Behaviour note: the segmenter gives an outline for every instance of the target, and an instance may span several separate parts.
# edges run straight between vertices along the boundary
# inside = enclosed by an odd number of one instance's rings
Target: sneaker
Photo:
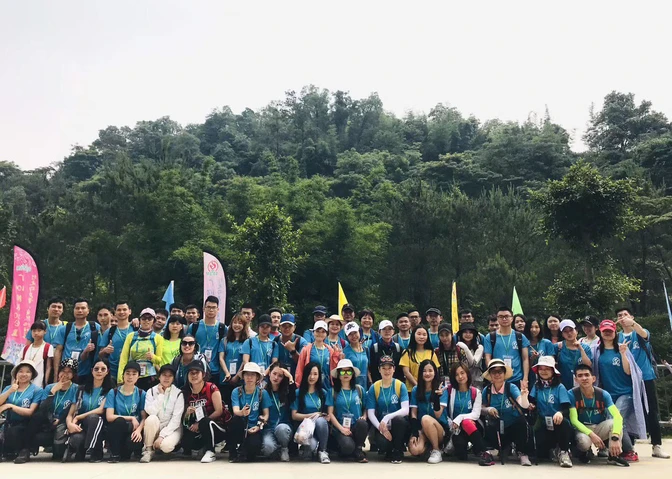
[[[102,462],[103,458],[103,456],[102,452],[93,452],[88,460],[89,463],[98,463]]]
[[[289,457],[289,451],[288,447],[282,447],[280,453],[280,461],[283,462],[289,462],[290,458]]]
[[[358,448],[355,452],[354,456],[356,461],[360,463],[368,463],[368,460],[365,452],[360,448]]]
[[[523,454],[519,454],[519,458],[521,466],[530,466],[532,465],[528,456],[529,455]]]
[[[578,455],[580,462],[584,464],[590,464],[594,456],[594,454],[590,448],[588,451],[584,452],[579,452]]]
[[[215,447],[215,453],[219,453],[225,450],[226,448],[226,441],[222,441],[222,442],[216,444]]]
[[[391,455],[391,463],[396,464],[401,464],[403,459],[403,453],[399,451],[393,451]]]
[[[441,451],[437,450],[432,450],[427,461],[430,464],[437,464],[443,461],[442,454],[441,456]]]
[[[327,451],[319,451],[318,454],[319,460],[321,464],[328,464],[330,463],[330,459]]]
[[[639,458],[637,453],[633,450],[627,452],[623,452],[620,456],[620,457],[628,462],[639,462]]]
[[[153,449],[149,448],[144,448],[139,462],[142,463],[150,463],[153,457],[154,453]]]
[[[567,451],[560,451],[558,458],[560,467],[566,468],[570,468],[574,466],[573,465],[569,454]]]
[[[607,458],[609,457],[609,453],[608,449],[604,448],[606,449],[600,449],[598,452],[598,457],[603,458]]]
[[[670,455],[662,450],[662,446],[660,445],[654,445],[652,449],[652,457],[660,458],[665,459],[669,459]]]
[[[121,459],[122,458],[118,455],[111,455],[108,460],[107,462],[112,464],[119,463]]]
[[[212,451],[206,451],[202,458],[201,459],[200,463],[211,463],[215,461],[216,459],[215,453]]]
[[[486,452],[482,452],[480,456],[479,463],[480,466],[490,466],[495,465],[495,462],[493,457],[490,453]]]
[[[14,464],[23,464],[28,462],[29,460],[29,451],[26,449],[20,451],[18,455],[14,460]]]
[[[455,448],[452,440],[451,440],[447,442],[443,450],[443,453],[447,455],[453,455],[454,451],[455,453]]]
[[[629,463],[624,459],[620,457],[614,456],[609,456],[607,460],[607,464],[622,467],[629,467]]]
[[[553,462],[558,463],[559,461],[559,452],[560,452],[558,448],[554,448],[550,450],[550,460]]]

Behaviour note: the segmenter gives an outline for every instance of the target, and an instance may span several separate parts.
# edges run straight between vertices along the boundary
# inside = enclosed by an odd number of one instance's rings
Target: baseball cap
[[[616,331],[616,325],[613,321],[609,319],[605,319],[600,323],[599,327],[600,331],[609,330]]]
[[[573,320],[567,319],[565,319],[560,322],[559,330],[562,331],[567,327],[571,327],[572,329],[576,329],[576,325]]]
[[[451,333],[452,335],[452,330],[451,325],[450,325],[447,323],[441,323],[438,327],[438,333],[440,333],[443,331],[447,331]]]
[[[359,325],[355,322],[353,321],[346,324],[344,329],[346,337],[351,333],[357,331],[355,332],[359,332]]]
[[[326,316],[327,310],[325,306],[319,305],[315,307],[312,313],[313,315],[316,314],[322,313],[323,314]]]
[[[162,366],[161,367],[158,374],[160,376],[165,372],[170,372],[174,377],[176,373],[175,370],[171,364],[166,364]]]
[[[129,370],[134,370],[138,372],[140,375],[141,371],[141,368],[137,361],[129,361],[124,368],[124,372],[128,371]]]
[[[425,315],[429,315],[431,313],[438,314],[436,315],[440,315],[442,314],[440,310],[437,308],[431,307],[433,308],[429,308],[425,313]]]
[[[379,368],[388,365],[390,365],[394,367],[395,365],[394,359],[390,356],[386,355],[384,355],[380,358],[379,363]]]
[[[144,308],[141,312],[139,317],[141,317],[146,314],[147,314],[153,317],[154,318],[156,317],[156,313],[155,313],[154,309],[150,308]]]
[[[599,326],[599,322],[597,318],[594,316],[588,315],[590,316],[587,316],[579,323],[582,324],[582,325],[587,323],[592,325],[596,327]]]
[[[280,325],[285,324],[295,324],[295,318],[294,314],[286,313],[282,315]]]
[[[328,331],[328,326],[326,322],[322,320],[320,320],[314,323],[313,331],[317,330],[318,329],[323,329],[326,331]]]
[[[265,324],[269,325],[273,324],[272,323],[270,316],[267,314],[263,314],[259,317],[258,322],[258,326],[261,326]]]
[[[188,366],[187,371],[196,370],[203,372],[205,372],[205,368],[201,360],[193,360]]]
[[[347,310],[353,311],[354,312],[355,310],[353,305],[349,303],[345,303],[341,309],[341,312]]]
[[[380,322],[379,327],[378,326],[379,331],[382,330],[387,327],[391,327],[394,328],[393,324],[391,321],[387,320],[384,320]]]

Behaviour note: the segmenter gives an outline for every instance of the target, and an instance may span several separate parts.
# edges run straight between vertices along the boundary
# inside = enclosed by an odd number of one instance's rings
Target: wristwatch
[[[610,439],[612,440],[610,441],[618,442],[620,439],[620,437],[616,435],[612,435]]]

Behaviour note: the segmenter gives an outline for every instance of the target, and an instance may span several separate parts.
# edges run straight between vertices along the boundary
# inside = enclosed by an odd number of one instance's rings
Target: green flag
[[[514,315],[519,314],[524,314],[523,311],[520,301],[518,297],[517,292],[515,286],[513,288],[512,309]]]

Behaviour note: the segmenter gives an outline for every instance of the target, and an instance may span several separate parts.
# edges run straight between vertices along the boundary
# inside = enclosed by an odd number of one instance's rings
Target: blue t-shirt
[[[433,402],[430,400],[431,394],[430,390],[424,393],[425,398],[425,402],[417,402],[417,386],[414,386],[410,395],[410,408],[417,408],[417,419],[421,420],[426,414],[436,419],[434,412]],[[443,412],[437,420],[443,424],[447,424],[447,408],[444,406]],[[443,393],[442,398],[447,394]]]
[[[539,357],[544,356],[555,356],[556,352],[556,348],[554,344],[549,340],[543,337],[537,344],[533,346],[530,343],[530,347],[528,349],[528,355],[531,361],[533,357],[533,349],[536,350],[539,355]]]
[[[208,358],[208,363],[213,374],[219,373],[220,369],[218,356],[220,343],[219,334],[219,322],[211,326],[206,325],[204,320],[202,319],[196,332],[195,339],[199,346],[199,352]],[[194,324],[188,326],[187,335],[192,335]],[[226,335],[226,327],[222,334]],[[221,339],[225,339],[223,335]]]
[[[402,350],[404,350],[408,348],[410,341],[410,335],[409,337],[405,339],[403,338],[399,335],[395,335],[395,342],[397,342],[400,346]]]
[[[487,387],[482,391],[483,405],[496,408],[499,414],[500,419],[504,421],[505,428],[514,423],[520,416],[519,412],[508,397],[504,394],[492,394],[491,387]],[[514,400],[517,400],[521,394],[519,389],[515,384],[510,384],[509,386]],[[504,393],[506,392],[506,384],[504,387]],[[488,396],[490,396],[489,404],[487,404],[488,400]]]
[[[357,388],[346,391],[342,389],[335,397],[333,400],[334,410],[334,414],[340,424],[343,424],[343,417],[350,417],[353,425],[355,421],[363,415],[363,407],[364,393],[362,389]]]
[[[473,405],[471,389],[464,392],[458,390],[455,394],[455,400],[453,406],[453,410],[449,412],[451,419],[463,414],[468,414],[472,412]],[[441,399],[441,403],[446,409],[446,415],[448,415],[448,411],[450,404],[450,397],[448,393],[448,389],[445,389]]]
[[[309,330],[304,331],[303,336],[307,343],[313,343],[314,341],[314,335],[313,331],[309,329]],[[341,333],[343,332],[342,330]]]
[[[574,388],[574,370],[576,366],[582,363],[582,357],[580,349],[570,350],[567,346],[565,340],[561,343],[556,343],[555,347],[557,352],[558,362],[557,369],[560,371],[562,384],[568,389]],[[580,344],[580,346],[586,353],[589,359],[592,361],[593,355],[589,346],[585,344]],[[558,344],[562,344],[562,348],[559,348]]]
[[[346,359],[348,359],[352,362],[354,366],[360,370],[360,375],[356,379],[356,384],[360,385],[364,390],[368,390],[368,375],[369,361],[368,350],[364,350],[360,352],[356,352],[349,344],[342,350]]]
[[[536,384],[532,389],[529,396],[536,399],[537,410],[540,417],[551,417],[556,413],[561,411],[563,406],[567,407],[571,405],[571,401],[569,399],[568,392],[564,385],[559,385],[548,388],[537,389]]]
[[[323,404],[318,392],[308,393],[305,395],[303,408],[300,408],[300,403],[298,391],[295,399],[291,406],[291,409],[301,414],[312,414],[318,412],[323,412]],[[331,391],[329,390],[322,389],[322,393],[325,399],[324,404],[325,407],[333,406],[333,397]]]
[[[329,350],[325,347],[324,349],[319,349],[313,345],[310,351],[310,361],[316,362],[321,365],[321,372],[322,376],[323,388],[330,390],[332,388],[330,372],[330,354]],[[304,371],[304,375],[306,375],[308,371]]]
[[[78,359],[79,363],[77,376],[85,376],[90,374],[95,354],[91,351],[87,356],[86,360],[82,360],[81,355],[91,340],[91,331],[89,322],[87,321],[81,330],[78,330],[74,322],[67,338],[65,336],[66,326],[59,327],[54,346],[63,345],[62,359],[74,358]],[[100,331],[100,326],[94,322],[96,331]]]
[[[53,413],[55,417],[60,417],[63,412],[69,410],[71,404],[75,403],[77,399],[78,385],[73,382],[68,389],[64,391],[62,390],[55,393],[52,406],[53,408]],[[55,382],[46,386],[44,390],[43,399],[44,400],[50,395],[51,391],[55,385]]]
[[[265,341],[261,341],[258,336],[257,337],[251,338],[245,341],[242,347],[242,354],[246,354],[250,355],[250,362],[258,363],[263,373],[273,360],[278,358],[278,353],[277,344],[271,339]]]
[[[440,343],[439,335],[438,331],[437,333],[429,332],[429,339],[432,345],[433,350],[438,348]]]
[[[227,368],[235,374],[239,372],[241,367],[243,358],[242,353],[243,344],[237,340],[229,342],[225,338],[220,342],[219,351],[225,353],[225,361]],[[223,381],[224,377],[219,378]]]
[[[258,387],[251,394],[245,393],[244,386],[235,389],[232,393],[231,398],[233,407],[238,407],[242,409],[248,404],[250,407],[250,413],[248,417],[247,428],[253,427],[257,425],[261,412],[265,409],[271,408],[271,400],[267,391]]]
[[[395,384],[398,380],[394,379],[391,385],[387,388],[383,388],[381,383],[380,393],[376,401],[375,392],[375,384],[370,387],[367,393],[366,400],[366,409],[375,409],[376,413],[376,417],[380,420],[389,413],[395,412],[401,408],[401,403],[405,401],[409,401],[409,395],[408,390],[404,382],[402,380],[399,397],[396,393],[396,388]]]
[[[280,336],[276,341],[276,348],[278,352],[278,360],[280,364],[285,365],[290,365],[292,375],[295,375],[296,369],[296,361],[293,360],[292,356],[286,348],[281,344],[282,339]],[[296,349],[298,355],[302,350],[308,343],[303,337],[297,335],[293,335],[293,341],[294,343],[298,337],[299,340]]]
[[[140,422],[141,418],[141,413],[145,407],[145,402],[146,392],[135,386],[133,393],[127,396],[122,393],[121,386],[115,389],[111,389],[107,394],[105,406],[106,409],[113,409],[114,414],[122,416],[135,416]]]
[[[627,335],[620,331],[618,342],[623,343],[629,340],[629,344],[628,346],[637,364],[640,368],[642,372],[643,380],[652,380],[656,378],[654,367],[648,357],[647,352],[644,348],[650,348],[650,345],[648,341],[640,342],[635,331],[633,331]],[[648,337],[650,339],[650,332],[646,330]]]
[[[277,392],[274,392],[269,395],[271,405],[269,409],[269,416],[268,427],[275,428],[279,423],[291,425],[290,405],[281,400]]]
[[[134,333],[134,329],[130,325],[125,329],[114,328],[116,329],[112,338],[109,337],[110,333],[110,329],[106,330],[101,336],[99,340],[99,348],[107,347],[110,343],[111,340],[114,351],[109,356],[108,360],[110,364],[110,375],[116,381],[120,359],[120,357],[126,338],[129,333]]]
[[[82,392],[81,402],[79,406],[77,414],[81,414],[86,413],[98,408],[105,400],[107,396],[102,393],[102,387],[97,388],[93,388],[91,392]]]
[[[606,347],[599,357],[598,365],[602,387],[612,395],[614,400],[617,400],[621,395],[633,395],[632,381],[631,376],[626,373],[623,367],[620,353],[614,349],[606,349]]]
[[[31,383],[23,392],[16,392],[9,394],[5,404],[11,404],[23,408],[30,408],[32,404],[38,404],[42,401],[43,395],[43,390]],[[26,422],[31,418],[22,416],[21,416],[12,411],[6,411],[7,423],[12,424]],[[11,388],[11,384],[3,389],[2,394],[6,393]]]
[[[521,352],[518,351],[518,345],[516,339],[515,333],[513,330],[509,335],[503,336],[497,332],[495,346],[493,351],[489,334],[484,341],[484,354],[490,354],[494,360],[494,357],[505,361],[510,360],[513,374],[509,381],[514,382],[519,381],[523,379],[523,370],[521,360]],[[522,348],[529,348],[530,344],[528,339],[522,334]]]
[[[46,332],[43,341],[54,346],[57,338],[58,333],[58,329],[64,325],[62,324],[54,326],[48,323],[48,319],[43,320],[46,326]],[[25,339],[33,342],[33,338],[31,329],[28,329],[25,335]]]
[[[614,405],[614,402],[611,396],[607,391],[603,391],[604,408],[597,408],[595,395],[592,399],[585,398],[579,390],[578,392],[585,407],[583,410],[577,409],[578,417],[579,421],[584,424],[598,424],[606,420],[608,415],[608,408]],[[575,407],[577,399],[574,394],[573,390],[568,391],[568,396],[570,403],[570,407]]]

